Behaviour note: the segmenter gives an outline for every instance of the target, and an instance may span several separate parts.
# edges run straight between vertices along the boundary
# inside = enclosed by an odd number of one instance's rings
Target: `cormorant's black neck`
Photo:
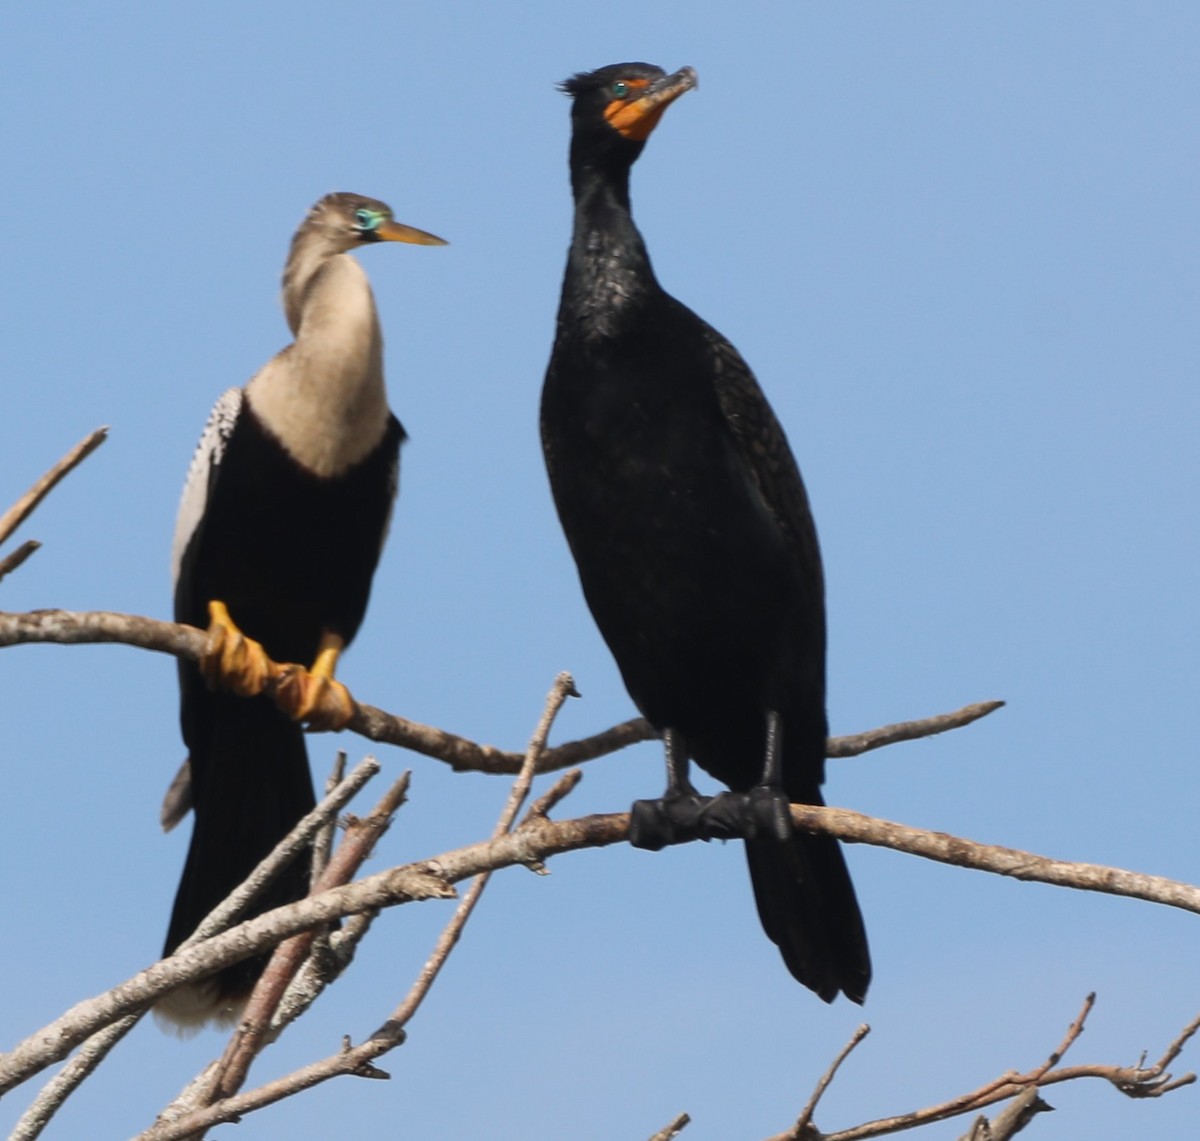
[[[564,283],[560,316],[578,322],[585,337],[602,339],[614,336],[632,318],[645,309],[646,303],[662,293],[653,270],[645,244],[632,218],[629,191],[629,167],[600,169],[572,160],[572,181],[575,203],[573,236]]]

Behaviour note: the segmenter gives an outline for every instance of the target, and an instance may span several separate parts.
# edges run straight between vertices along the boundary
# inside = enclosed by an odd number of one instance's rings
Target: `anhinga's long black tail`
[[[189,744],[194,824],[188,855],[175,901],[164,953],[172,952],[219,902],[233,891],[315,803],[305,744],[300,726],[286,718],[267,697],[245,698],[226,693],[214,693],[191,686],[185,703],[184,732]],[[212,1019],[231,1023],[266,964],[265,956],[236,963],[212,977],[170,993],[155,1008],[162,1017],[185,1028]],[[304,856],[294,861],[250,907],[249,916],[295,901],[308,893],[310,860]]]
[[[838,840],[828,836],[797,832],[790,841],[756,840],[746,842],[746,853],[759,916],[766,934],[777,945],[792,976],[829,1003],[841,992],[855,1002],[862,1003],[872,974],[865,931],[854,889]],[[824,801],[814,789],[811,794],[793,800],[820,805]]]

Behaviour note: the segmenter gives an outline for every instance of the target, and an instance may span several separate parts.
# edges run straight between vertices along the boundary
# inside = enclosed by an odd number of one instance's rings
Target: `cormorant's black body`
[[[259,642],[274,661],[312,663],[324,633],[332,632],[351,642],[363,618],[393,501],[403,429],[392,415],[380,444],[359,463],[338,476],[318,477],[301,466],[258,420],[243,393],[234,391],[224,398],[237,406],[225,427],[214,412],[218,440],[208,469],[204,513],[182,552],[175,595],[175,620],[204,628],[209,600],[222,599],[241,631]],[[315,804],[303,732],[265,695],[248,698],[209,689],[195,663],[180,661],[181,727],[189,753],[195,825],[165,947],[168,954],[229,894]],[[255,914],[300,898],[308,891],[308,859],[296,860],[252,907]],[[240,962],[217,976],[217,1001],[243,996],[261,972],[263,959]]]
[[[782,732],[782,790],[792,802],[820,804],[826,739],[824,591],[820,553],[804,487],[783,431],[745,362],[729,342],[659,286],[630,213],[627,177],[645,141],[619,132],[607,121],[622,86],[632,98],[667,81],[659,68],[630,63],[575,77],[564,87],[574,97],[571,166],[576,212],[553,350],[542,397],[541,429],[553,494],[590,609],[639,710],[661,733],[673,732],[691,758],[737,793],[762,784],[768,713],[777,713]],[[829,837],[797,833],[789,840],[748,840],[747,852],[760,918],[794,976],[829,1001],[840,991],[861,1002],[870,978],[869,953],[855,895],[839,846]]]

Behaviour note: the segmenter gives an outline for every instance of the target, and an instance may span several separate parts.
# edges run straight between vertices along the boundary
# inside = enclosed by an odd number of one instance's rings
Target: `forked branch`
[[[0,517],[0,543],[5,542],[31,514],[60,481],[107,439],[108,427],[101,427],[91,433],[74,447],[46,473]]]
[[[239,1040],[242,1028],[236,1033],[226,1059],[238,1057],[238,1048],[245,1065],[238,1069],[227,1064],[224,1080],[207,1092],[220,1093],[220,1100],[208,1096],[194,1112],[163,1117],[137,1141],[181,1141],[200,1136],[213,1125],[238,1120],[246,1113],[276,1102],[314,1085],[338,1076],[387,1077],[373,1063],[405,1040],[406,1026],[419,1009],[461,935],[490,878],[491,870],[486,868],[477,875],[437,941],[436,946],[406,996],[377,1030],[356,1047],[346,1040],[341,1051],[323,1061],[239,1096],[235,1091],[250,1061]],[[558,675],[525,755],[525,763],[512,788],[493,834],[493,840],[507,836],[527,795],[553,721],[566,698],[576,693],[570,674]],[[288,946],[286,942],[276,953],[276,958]]]
[[[765,1141],[859,1141],[893,1134],[980,1111],[995,1104],[1017,1098],[1022,1103],[1011,1107],[991,1122],[975,1122],[967,1138],[987,1137],[994,1141],[1006,1141],[1036,1113],[1047,1107],[1037,1095],[1048,1086],[1087,1077],[1103,1078],[1127,1096],[1138,1098],[1159,1096],[1195,1082],[1197,1075],[1190,1073],[1173,1080],[1166,1071],[1200,1027],[1200,1014],[1187,1025],[1153,1065],[1129,1067],[1095,1064],[1055,1068],[1078,1039],[1095,1002],[1095,994],[1087,996],[1082,1009],[1061,1042],[1044,1063],[1021,1075],[1010,1071],[976,1089],[942,1103],[830,1133],[821,1133],[812,1123],[812,1111],[845,1058],[866,1036],[862,1027],[825,1074],[797,1123],[790,1129]]]

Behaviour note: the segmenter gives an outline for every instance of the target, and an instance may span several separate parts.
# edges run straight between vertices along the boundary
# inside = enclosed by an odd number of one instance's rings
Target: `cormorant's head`
[[[347,192],[337,192],[326,195],[313,206],[297,237],[306,232],[316,232],[327,242],[344,252],[359,245],[379,241],[394,241],[423,245],[446,245],[444,240],[432,234],[395,221],[391,208],[379,200]]]
[[[670,75],[655,65],[632,62],[607,66],[591,72],[577,74],[559,85],[562,91],[572,97],[573,159],[589,158],[632,163],[669,104],[699,83],[694,68],[685,67]]]

